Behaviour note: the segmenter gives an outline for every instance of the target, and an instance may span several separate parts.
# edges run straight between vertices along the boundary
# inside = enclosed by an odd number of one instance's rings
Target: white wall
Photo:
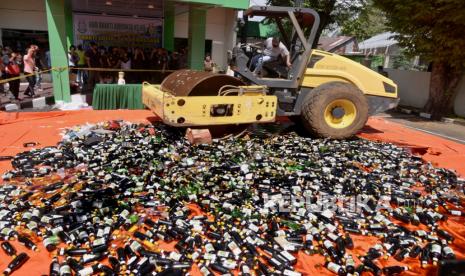
[[[0,0],[0,29],[4,28],[11,29],[22,29],[26,30],[47,31],[47,23],[45,9],[45,0],[23,0],[19,1],[11,0]]]
[[[233,48],[235,41],[235,27],[237,15],[235,10],[223,8],[212,8],[207,10],[206,21],[206,40],[212,40],[212,59],[221,68],[225,68],[227,65],[227,51]],[[176,16],[175,21],[175,37],[182,38],[188,38],[188,12]]]
[[[430,76],[430,72],[411,71],[386,68],[390,78],[398,85],[398,94],[400,98],[400,104],[402,105],[419,108],[423,108],[427,101],[429,96]],[[457,88],[458,92],[454,104],[454,111],[457,115],[465,117],[465,75],[461,80]]]
[[[458,86],[458,94],[456,95],[454,109],[456,114],[462,117],[465,117],[465,76],[464,76]]]
[[[429,96],[430,73],[426,72],[403,70],[399,70],[395,69],[385,68],[389,75],[389,78],[393,80],[398,86],[398,94],[401,100],[400,103],[402,105],[414,107],[419,108],[423,108],[427,101]]]

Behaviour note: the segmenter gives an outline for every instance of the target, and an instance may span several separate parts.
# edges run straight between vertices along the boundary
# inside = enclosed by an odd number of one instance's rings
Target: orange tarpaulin
[[[150,111],[142,110],[133,110],[99,111],[86,110],[82,111],[66,111],[19,113],[0,113],[0,155],[13,155],[29,149],[23,147],[24,142],[36,142],[40,144],[36,147],[54,146],[61,138],[60,134],[65,128],[88,123],[95,123],[110,120],[121,119],[136,122],[148,122],[156,119]],[[465,176],[465,146],[457,143],[420,132],[405,128],[398,124],[389,122],[381,118],[375,118],[369,120],[368,125],[359,136],[371,140],[389,142],[410,148],[417,154],[421,154],[426,161],[430,161],[437,166],[456,170],[461,176]],[[40,252],[32,252],[14,241],[12,242],[19,252],[27,252],[31,259],[18,271],[13,275],[42,275],[48,273],[51,260],[49,253],[41,246]],[[456,239],[452,246],[458,258],[465,258],[465,231],[464,222],[461,218],[451,217],[447,222],[441,222],[442,228],[453,234]],[[299,251],[296,270],[311,275],[321,274],[328,275],[334,275],[321,266],[324,262],[323,256],[317,255],[309,256]],[[391,257],[387,260],[381,260],[377,261],[380,267],[397,264],[410,266],[411,270],[406,275],[427,274],[432,273],[436,269],[431,267],[424,269],[420,268],[418,259],[406,258],[404,262],[400,264]],[[379,240],[375,237],[353,235],[355,247],[351,252],[354,256],[364,254],[368,248],[372,246]],[[4,270],[12,258],[0,250],[0,271]],[[9,161],[0,161],[0,174],[12,168]],[[173,244],[162,246],[167,249],[172,249]],[[190,206],[196,213],[201,211],[194,206]],[[192,272],[196,275],[200,274],[196,267]]]

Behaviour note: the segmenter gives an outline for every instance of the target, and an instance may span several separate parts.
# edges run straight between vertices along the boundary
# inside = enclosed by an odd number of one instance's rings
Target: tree
[[[386,30],[386,19],[384,13],[379,9],[373,5],[373,1],[369,0],[366,4],[360,11],[359,14],[343,22],[341,28],[341,33],[344,35],[357,37],[358,41],[362,41],[367,39]]]
[[[357,15],[363,8],[367,0],[302,0],[302,7],[306,7],[311,8],[318,12],[320,19],[320,24],[317,31],[312,47],[315,48],[317,47],[319,38],[321,35],[324,29],[334,24],[342,27],[343,23]],[[295,6],[295,1],[291,0],[268,0],[268,5],[277,6]]]
[[[411,0],[407,1],[401,0],[373,0],[375,5],[386,13],[388,29],[396,33],[396,38],[400,46],[405,48],[406,52],[412,56],[417,55],[432,62],[432,67],[429,98],[424,108],[425,111],[431,114],[433,119],[440,119],[445,115],[453,113],[453,105],[457,91],[458,84],[465,71],[465,0]]]

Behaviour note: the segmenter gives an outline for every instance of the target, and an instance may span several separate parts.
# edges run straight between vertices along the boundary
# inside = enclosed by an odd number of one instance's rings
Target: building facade
[[[67,55],[68,47],[73,44],[85,44],[94,41],[102,45],[109,44],[126,45],[126,47],[157,47],[162,46],[170,51],[175,51],[179,47],[188,47],[188,66],[193,69],[202,69],[205,54],[210,53],[215,63],[221,68],[227,68],[227,51],[231,49],[235,43],[236,33],[237,11],[241,9],[247,9],[249,5],[249,0],[136,0],[132,1],[118,0],[20,0],[18,1],[0,1],[0,45],[7,46],[22,50],[33,41],[43,48],[50,50],[52,67],[64,67],[68,66]],[[70,101],[68,69],[53,72],[55,100]]]

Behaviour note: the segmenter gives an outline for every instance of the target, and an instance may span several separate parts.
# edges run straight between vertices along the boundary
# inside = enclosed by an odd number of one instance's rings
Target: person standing
[[[6,79],[5,75],[6,77],[5,67],[8,65],[11,52],[12,52],[10,47],[6,46],[1,50],[1,61],[0,61],[3,65],[3,69],[0,73],[0,80],[3,79],[1,78]],[[0,83],[0,93],[4,93],[7,94],[7,91],[3,82],[1,85]]]
[[[87,79],[85,70],[81,70],[80,68],[84,68],[86,65],[85,51],[83,50],[82,45],[78,45],[77,47],[76,54],[78,55],[79,59],[76,67],[79,68],[77,74],[77,81],[80,85],[82,88],[82,86],[86,80]]]
[[[120,59],[120,69],[125,70],[130,70],[132,67],[131,59],[129,53],[128,53],[126,48],[122,48],[122,53]],[[125,74],[126,76],[126,83],[132,83],[133,79],[133,75],[129,72]]]
[[[5,75],[6,75],[5,68],[6,65],[3,63],[3,59],[0,58],[0,83],[2,80],[2,79],[6,78]],[[5,91],[6,92],[4,87],[4,83],[1,83],[0,84],[0,93],[5,93],[6,95]]]
[[[159,70],[160,57],[158,48],[153,48],[150,55],[149,60],[149,64],[151,65],[148,67],[152,70]],[[150,81],[155,83],[159,83],[159,78],[160,72],[155,71],[151,76]]]
[[[18,54],[14,52],[12,52],[9,57],[8,63],[6,67],[5,71],[7,75],[7,78],[12,78],[19,77],[20,75],[20,68],[17,62],[17,58]],[[14,97],[17,101],[21,100],[19,97],[20,79],[18,78],[19,79],[14,79],[9,81],[9,88]]]
[[[168,68],[168,69],[173,70],[178,70],[180,68],[179,63],[179,53],[177,52],[173,52],[171,55],[170,62]]]
[[[35,69],[36,77],[36,83],[35,87],[36,87],[38,91],[42,91],[42,85],[41,87],[42,79],[42,75],[41,71],[46,69],[46,67],[42,59],[42,51],[37,50],[35,54],[35,58],[36,70]]]
[[[109,50],[106,60],[109,69],[120,69],[121,64],[119,52],[120,52],[120,49],[117,47],[110,47]],[[111,77],[111,83],[118,80],[118,72],[110,72],[109,74]]]
[[[37,46],[33,45],[32,45],[27,49],[27,53],[23,58],[24,68],[24,72],[27,76],[26,78],[28,82],[28,86],[24,94],[30,97],[34,97],[35,95],[34,90],[36,82],[35,70],[36,70],[35,58],[35,54],[38,48]]]
[[[164,54],[164,49],[160,48],[158,48],[153,52],[152,53],[151,58],[154,70],[157,70],[154,75],[155,77],[155,83],[157,83],[158,84],[162,82],[163,78],[163,74],[166,67],[167,62],[167,58]]]
[[[108,64],[108,58],[111,53],[112,49],[109,48],[107,52],[107,48],[104,46],[100,46],[99,45],[98,50],[100,57],[100,66],[102,69],[106,69],[110,68]],[[112,73],[106,70],[104,70],[100,72],[99,71],[99,75],[100,83],[111,83],[112,75]]]
[[[51,69],[52,68],[51,63],[50,55],[50,51],[48,48],[47,51],[45,53],[45,64],[47,69]],[[51,80],[53,81],[53,71],[51,71],[49,72]]]
[[[96,43],[91,41],[90,45],[90,49],[86,51],[85,55],[88,68],[100,68],[101,66],[101,57]],[[94,70],[89,70],[88,74],[87,87],[86,92],[92,92],[96,83],[100,82],[100,75],[98,71]]]
[[[204,70],[208,72],[212,72],[214,68],[215,65],[209,54],[207,54],[204,60]]]
[[[131,64],[133,69],[144,69],[145,61],[145,56],[143,51],[141,48],[137,47],[135,50],[134,56],[132,60],[132,64]],[[146,72],[136,72],[134,75],[134,82],[137,83],[142,83],[142,81],[146,79]]]
[[[79,57],[76,51],[76,47],[73,45],[72,44],[69,48],[68,56],[68,60],[69,66],[71,70],[74,69],[79,61]]]

